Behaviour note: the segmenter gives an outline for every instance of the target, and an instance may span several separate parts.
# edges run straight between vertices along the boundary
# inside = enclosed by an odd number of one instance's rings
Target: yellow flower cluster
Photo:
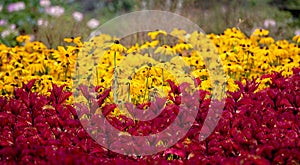
[[[266,74],[272,73],[274,71],[282,71],[283,76],[288,76],[292,74],[292,69],[300,66],[300,53],[299,36],[295,36],[292,43],[286,40],[280,40],[276,41],[271,37],[269,35],[269,31],[262,29],[256,29],[249,38],[239,30],[235,28],[230,29],[226,29],[224,33],[220,35],[210,34],[209,36],[213,41],[218,49],[220,55],[223,63],[226,74],[232,79],[236,80],[253,79],[257,78],[257,81],[262,83],[261,84],[258,89],[262,89],[266,87],[270,80],[263,80],[259,79],[261,75]]]
[[[118,86],[115,92],[120,100],[115,100],[116,95],[111,94],[108,100],[115,101],[130,101],[136,103],[140,103],[159,95],[165,95],[170,88],[166,80],[170,79],[178,84],[185,82],[193,83],[190,76],[202,79],[201,89],[212,91],[212,83],[221,89],[223,81],[221,81],[223,74],[215,71],[222,68],[226,76],[227,91],[234,91],[239,89],[234,80],[255,79],[261,83],[259,90],[268,86],[269,79],[259,79],[261,75],[275,71],[281,71],[286,76],[292,74],[292,68],[299,67],[300,61],[300,36],[294,36],[293,41],[283,40],[275,41],[265,29],[256,29],[249,37],[236,28],[226,29],[222,34],[205,34],[198,32],[187,34],[184,30],[175,29],[169,34],[162,30],[155,31],[146,33],[145,37],[138,41],[132,39],[130,43],[108,35],[102,34],[93,38],[87,42],[82,43],[80,37],[64,39],[71,45],[65,47],[60,45],[55,49],[49,49],[43,43],[36,41],[31,42],[29,36],[19,36],[16,40],[20,43],[15,48],[0,44],[0,94],[8,96],[12,94],[14,87],[18,87],[32,79],[37,79],[33,90],[47,95],[52,83],[60,85],[66,84],[66,90],[71,90],[74,83],[98,85],[102,87],[101,91],[108,88]]]
[[[68,46],[66,47],[60,46],[56,49],[48,49],[43,43],[36,41],[30,42],[30,36],[20,36],[15,39],[19,42],[19,46],[13,47],[8,47],[2,43],[0,46],[0,54],[1,58],[0,65],[1,63],[0,71],[0,89],[1,95],[9,96],[9,95],[13,94],[14,87],[20,87],[22,84],[22,82],[25,83],[33,79],[37,79],[33,87],[33,91],[39,92],[45,94],[49,94],[48,91],[52,87],[52,83],[60,85],[67,84],[66,90],[71,90],[72,84],[72,78],[71,72],[73,72],[77,54],[80,48],[81,43],[80,38],[81,37],[69,39],[65,41],[73,42],[77,44],[76,46]]]

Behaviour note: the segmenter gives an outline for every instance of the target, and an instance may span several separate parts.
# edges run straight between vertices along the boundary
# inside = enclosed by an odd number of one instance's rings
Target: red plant
[[[66,99],[72,94],[53,84],[50,97],[31,92],[34,80],[20,88],[16,89],[12,98],[0,97],[0,164],[102,164],[106,163],[115,164],[135,163],[142,164],[156,163],[161,164],[169,163],[210,164],[297,164],[300,160],[300,71],[299,67],[290,78],[284,78],[279,72],[268,75],[272,81],[270,87],[255,93],[257,83],[248,81],[245,86],[239,83],[240,90],[236,92],[229,92],[221,118],[214,132],[205,140],[199,141],[200,131],[208,127],[202,125],[209,109],[210,99],[205,99],[206,91],[199,91],[200,102],[196,121],[185,137],[170,148],[151,156],[126,156],[109,151],[96,143],[83,128],[78,118],[84,114],[88,114],[93,122],[97,122],[97,116],[92,115],[96,112],[81,107],[82,111],[77,115],[74,107],[65,103]],[[180,116],[179,101],[175,101],[171,104],[156,103],[155,108],[163,109],[156,118],[148,121],[137,121],[126,116],[112,117],[110,113],[115,108],[115,104],[104,105],[102,110],[108,121],[118,129],[134,135],[145,135],[159,132],[167,128],[175,118],[185,119],[190,116]],[[103,104],[109,89],[91,103],[98,106]],[[174,84],[170,84],[174,93],[180,94],[180,90]],[[121,141],[116,137],[111,137],[112,144],[118,145]],[[175,160],[166,160],[170,158]]]

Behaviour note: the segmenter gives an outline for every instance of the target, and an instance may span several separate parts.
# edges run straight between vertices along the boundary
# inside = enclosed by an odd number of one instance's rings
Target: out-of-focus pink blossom
[[[8,25],[7,24],[7,20],[5,20],[1,19],[0,22],[0,26]]]
[[[7,6],[8,13],[9,12],[19,11],[25,9],[25,3],[23,2],[15,2],[17,3],[12,3]]]
[[[9,26],[10,30],[15,30],[16,29],[16,25],[14,24],[12,24]]]
[[[47,7],[49,7],[51,4],[50,0],[40,0],[40,6]]]
[[[28,36],[30,36],[30,40],[31,42],[35,41],[35,35],[31,34]]]
[[[83,17],[83,14],[79,12],[78,13],[77,11],[72,14],[72,15],[74,19],[78,22],[82,21]]]
[[[300,29],[297,29],[294,33],[295,36],[300,35]]]
[[[38,19],[37,23],[39,27],[40,26],[47,26],[48,25],[48,21],[42,19]]]
[[[268,28],[269,27],[275,27],[276,25],[276,21],[272,19],[266,19],[264,22],[264,27]]]
[[[1,33],[1,37],[5,38],[6,37],[10,35],[11,33],[11,31],[9,30],[3,30]]]
[[[46,13],[52,16],[59,17],[64,14],[64,10],[65,11],[63,7],[59,6],[50,6],[52,7],[47,7],[45,11],[46,11]]]
[[[94,18],[91,19],[87,22],[87,26],[92,29],[93,29],[99,26],[99,24],[100,24],[98,20]]]

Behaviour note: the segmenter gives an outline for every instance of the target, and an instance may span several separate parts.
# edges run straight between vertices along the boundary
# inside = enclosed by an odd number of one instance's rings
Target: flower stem
[[[96,66],[96,75],[97,85],[99,85],[98,74],[98,70]]]
[[[117,103],[117,90],[116,92],[117,88],[117,77],[116,62],[116,51],[114,54],[114,84],[113,87],[114,85],[113,89],[114,87],[113,92],[114,103]]]
[[[128,83],[128,100],[130,103],[130,83]]]
[[[146,86],[144,94],[143,101],[145,100],[146,93],[148,89],[148,75],[146,78]]]
[[[77,62],[76,67],[77,80],[79,83],[79,72],[78,67],[79,69],[79,64]]]
[[[162,90],[164,93],[163,85],[164,87],[164,71],[162,67]]]

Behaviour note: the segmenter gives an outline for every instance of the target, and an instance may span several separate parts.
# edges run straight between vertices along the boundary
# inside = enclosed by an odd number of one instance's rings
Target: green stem
[[[79,73],[78,66],[76,66],[77,79],[76,81],[80,82],[79,81]]]
[[[130,103],[130,83],[128,83],[128,100]]]
[[[98,70],[96,66],[96,77],[97,85],[99,85],[99,81],[98,78],[99,80],[98,75]]]
[[[148,89],[148,75],[146,78],[146,88],[144,93],[143,102],[145,99],[146,93]]]
[[[117,90],[116,92],[117,88],[117,77],[116,62],[116,51],[114,54],[114,94],[113,92],[114,98],[114,103],[117,103]]]
[[[162,67],[162,90],[164,93],[164,87],[163,89],[164,83],[164,71]]]

